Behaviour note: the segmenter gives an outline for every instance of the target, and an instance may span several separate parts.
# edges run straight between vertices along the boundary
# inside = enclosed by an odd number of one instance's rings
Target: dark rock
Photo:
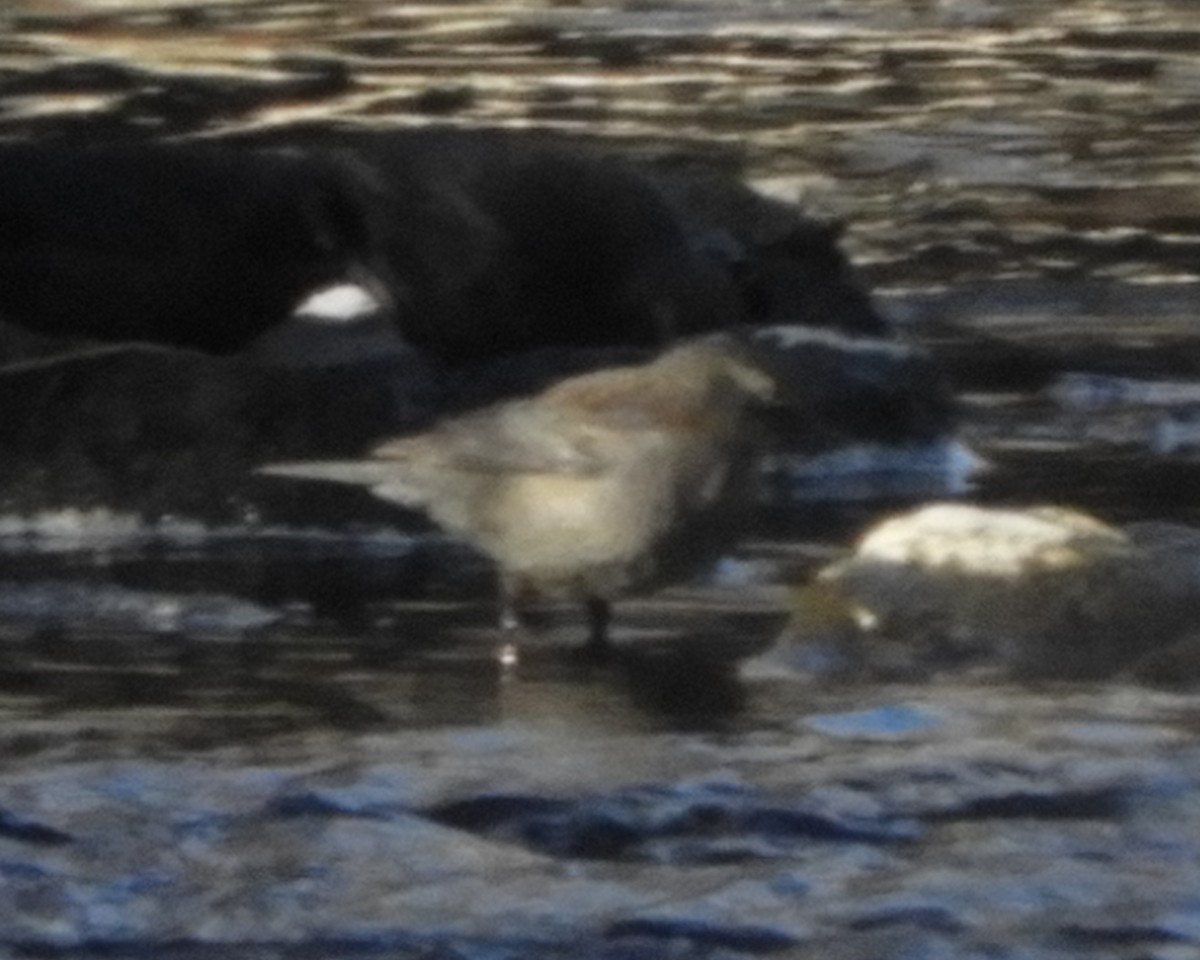
[[[400,330],[413,343],[454,364],[545,346],[659,346],[678,334],[722,327],[738,319],[735,296],[724,270],[694,254],[679,218],[658,188],[630,164],[603,153],[540,138],[495,132],[432,129],[363,135],[334,141],[376,172],[389,198],[383,250],[396,282]]]
[[[413,342],[455,365],[544,346],[657,346],[678,335],[707,331],[740,322],[805,324],[878,337],[893,333],[839,247],[840,226],[805,215],[798,207],[762,196],[730,175],[699,172],[665,163],[640,162],[582,140],[501,130],[436,128],[357,132],[321,127],[258,135],[252,142],[348,153],[373,172],[384,196],[383,252],[396,288],[402,333]]]
[[[130,510],[150,518],[173,513],[216,522],[245,518],[246,511],[262,507],[266,516],[302,516],[316,508],[333,522],[346,513],[334,503],[322,503],[320,490],[306,493],[261,483],[252,476],[253,466],[270,456],[327,454],[336,448],[349,455],[404,423],[423,424],[431,415],[432,382],[427,365],[409,352],[381,355],[377,362],[350,367],[310,368],[263,367],[250,361],[227,361],[189,352],[129,345],[88,351],[0,367],[0,440],[6,453],[2,500],[11,507],[29,511],[68,505]],[[395,523],[395,511],[371,510],[366,496],[358,507],[348,506],[357,516],[386,515]]]
[[[607,367],[626,365],[651,359],[653,352],[643,347],[618,346],[585,348],[562,346],[548,346],[465,364],[449,372],[446,381],[444,408],[447,412],[467,411],[512,398],[537,394],[559,380]]]
[[[695,249],[710,259],[724,264],[734,280],[744,321],[763,325],[790,324],[833,329],[855,335],[890,336],[894,329],[872,301],[871,296],[840,247],[843,225],[806,214],[799,206],[765,196],[743,183],[734,173],[720,173],[662,161],[649,167],[648,173],[675,205]]]
[[[133,145],[84,148],[47,143],[0,143],[0,319],[37,332],[76,339],[149,342],[223,353],[235,352],[284,319],[315,288],[356,274],[383,291],[367,274],[374,247],[367,185],[351,166],[332,159],[281,151],[245,151],[212,146]]]
[[[853,335],[796,324],[761,327],[748,338],[755,358],[775,377],[779,385],[780,414],[775,421],[783,447],[790,451],[807,452],[832,449],[851,443],[900,444],[926,442],[951,435],[956,418],[955,404],[938,367],[927,352],[887,337]]]

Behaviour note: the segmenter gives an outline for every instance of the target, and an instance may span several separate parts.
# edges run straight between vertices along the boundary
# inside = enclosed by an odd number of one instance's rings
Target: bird
[[[612,605],[616,598],[698,574],[734,544],[748,521],[756,460],[763,439],[755,428],[755,411],[771,407],[777,385],[742,337],[725,332],[681,342],[650,360],[567,377],[533,395],[502,402],[438,422],[428,431],[382,442],[363,460],[277,463],[259,467],[260,474],[367,486],[381,499],[424,511],[434,522],[492,560],[498,570],[501,630],[509,637],[528,626],[528,602],[551,596],[581,603],[589,626],[585,651],[602,656],[611,653],[610,626]]]

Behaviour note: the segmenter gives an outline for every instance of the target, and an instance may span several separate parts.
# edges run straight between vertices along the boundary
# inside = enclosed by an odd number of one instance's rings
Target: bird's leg
[[[588,624],[588,635],[585,652],[589,657],[599,660],[607,659],[613,653],[608,630],[611,618],[611,607],[608,600],[594,595],[588,595],[585,599],[585,608]]]
[[[528,628],[520,608],[521,595],[523,591],[521,583],[501,574],[499,581],[500,610],[499,615],[500,644],[497,657],[502,667],[511,669],[516,667],[519,661],[519,640]]]
[[[500,611],[498,620],[501,633],[509,637],[524,628],[524,623],[511,597],[506,594],[501,596]]]
[[[498,621],[501,632],[507,635],[513,635],[527,628],[521,605],[528,591],[525,583],[520,579],[501,572],[498,576],[499,615]]]

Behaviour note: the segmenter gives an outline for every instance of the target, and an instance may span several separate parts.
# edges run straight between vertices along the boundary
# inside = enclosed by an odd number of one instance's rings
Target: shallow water
[[[250,957],[305,954],[482,956],[747,955],[773,948],[796,956],[1183,957],[1196,948],[1196,695],[1122,683],[1031,686],[960,676],[929,683],[853,685],[737,667],[780,629],[783,584],[833,556],[876,517],[921,498],[906,496],[774,504],[756,533],[711,583],[621,605],[617,637],[628,651],[610,665],[578,660],[579,618],[561,610],[515,668],[498,662],[490,573],[441,538],[374,529],[357,536],[245,526],[215,531],[182,521],[149,527],[90,512],[0,522],[0,815],[0,944],[37,951],[201,955],[214,943]],[[1150,400],[1117,376],[1194,381],[1200,360],[1200,26],[1190,0],[1139,3],[855,0],[819,3],[446,4],[235,2],[207,7],[26,1],[0,11],[0,132],[85,137],[226,132],[332,116],[361,122],[535,125],[610,138],[648,155],[687,153],[744,173],[767,190],[848,220],[847,245],[891,315],[956,365],[968,442],[991,463],[969,495],[984,502],[1076,504],[1114,521],[1173,519],[1196,523],[1200,405],[1186,390]],[[570,811],[540,809],[529,798],[580,798],[585,810],[648,809],[665,820],[681,795],[704,809],[673,834],[639,826],[625,860],[543,860],[516,843],[498,805],[480,841],[427,813],[500,793],[537,836],[592,837]],[[914,847],[798,845],[793,832],[745,827],[779,820],[713,797],[713,784],[759,790],[805,814],[916,819],[924,832]],[[1008,342],[1050,353],[1050,374],[996,380],[988,364]],[[660,805],[619,793],[634,783],[678,792]],[[1060,373],[1083,370],[1105,377],[1044,390]],[[1000,341],[985,344],[939,325],[946,320]]]
[[[769,3],[424,5],[235,3],[187,10],[154,4],[14,4],[0,68],[0,129],[10,133],[86,137],[227,132],[330,117],[385,125],[440,121],[544,127],[612,138],[650,155],[681,150],[739,170],[770,191],[848,220],[848,247],[892,316],[940,350],[943,320],[1054,354],[1063,369],[1098,369],[1106,374],[1188,376],[1200,358],[1200,193],[1196,145],[1200,64],[1189,42],[1197,29],[1188,3],[1163,0],[1120,11],[1096,0],[1055,5],[1012,2],[946,3],[862,0],[792,9]],[[144,717],[143,697],[172,717],[205,706],[205,728],[239,736],[325,724],[403,727],[498,721],[504,710],[474,688],[516,681],[495,676],[490,577],[477,563],[438,540],[302,538],[254,528],[166,533],[85,523],[74,542],[68,537],[6,536],[0,581],[58,581],[259,603],[280,619],[240,638],[232,611],[222,638],[191,641],[183,628],[146,630],[146,620],[88,622],[86,601],[71,624],[9,615],[6,686],[23,717],[76,704]],[[991,464],[970,494],[983,502],[1069,502],[1114,520],[1194,519],[1200,407],[1193,399],[1071,407],[1038,390],[966,385],[964,438]],[[745,647],[762,643],[780,601],[771,584],[796,577],[841,547],[873,518],[921,497],[920,490],[888,497],[869,484],[861,501],[782,504],[766,515],[741,573],[760,595],[745,601],[758,628]],[[721,709],[635,700],[608,676],[572,675],[573,699],[594,686],[610,722],[652,728],[707,716],[718,730],[746,707],[746,690],[721,694]],[[638,623],[694,633],[686,601],[639,604]],[[420,695],[415,687],[454,687],[460,677],[467,696]],[[972,364],[990,348],[970,343]],[[736,590],[716,600],[738,607]]]

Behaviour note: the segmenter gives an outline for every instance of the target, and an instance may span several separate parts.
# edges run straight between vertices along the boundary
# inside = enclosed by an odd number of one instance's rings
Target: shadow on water
[[[503,638],[495,624],[492,577],[478,562],[454,550],[432,551],[415,566],[411,558],[369,558],[338,548],[315,558],[308,547],[295,557],[248,542],[241,551],[227,543],[212,550],[126,549],[100,557],[79,550],[68,554],[6,557],[0,564],[0,607],[10,606],[0,645],[0,694],[6,712],[30,726],[90,728],[94,740],[131,738],[153,749],[197,749],[319,729],[348,732],[544,723],[615,731],[719,729],[736,719],[746,702],[736,663],[766,645],[784,622],[780,609],[727,591],[631,603],[619,616],[616,654],[598,663],[581,649],[586,627],[573,609],[548,609],[536,637],[525,638],[516,664],[502,663]],[[206,632],[188,631],[186,616],[148,625],[145,604],[187,605],[216,596]],[[50,582],[79,609],[67,620],[59,593],[49,595],[55,610],[15,605],[14,598],[42,597]],[[247,603],[272,613],[271,622],[243,627]],[[415,578],[427,594],[421,599],[404,599]],[[115,610],[116,591],[128,591],[130,607]]]

